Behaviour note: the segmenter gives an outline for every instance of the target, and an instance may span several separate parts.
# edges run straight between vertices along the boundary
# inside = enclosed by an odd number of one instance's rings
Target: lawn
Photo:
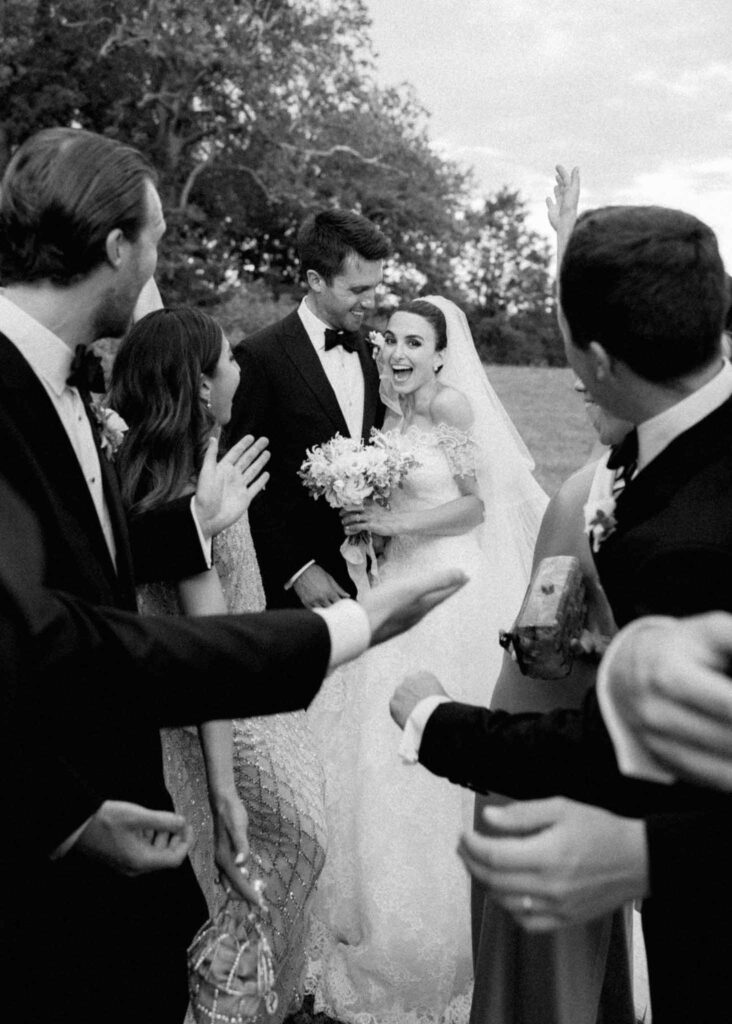
[[[550,496],[556,492],[563,481],[573,472],[588,461],[596,446],[596,437],[586,417],[582,400],[573,390],[574,375],[570,369],[560,368],[501,366],[486,366],[488,377],[536,461],[535,476]]]

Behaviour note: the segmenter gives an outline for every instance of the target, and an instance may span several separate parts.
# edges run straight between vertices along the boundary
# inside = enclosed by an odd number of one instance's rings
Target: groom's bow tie
[[[607,462],[607,469],[615,471],[615,480],[613,490],[614,496],[617,497],[626,484],[633,476],[637,468],[638,458],[638,436],[637,431],[634,427],[619,444],[612,446]]]
[[[345,351],[352,352],[356,351],[359,336],[358,332],[337,331],[330,328],[326,328],[325,333],[325,352],[341,345]]]
[[[101,359],[90,349],[81,344],[76,346],[75,352],[67,382],[69,386],[75,387],[81,391],[103,393],[106,389]]]

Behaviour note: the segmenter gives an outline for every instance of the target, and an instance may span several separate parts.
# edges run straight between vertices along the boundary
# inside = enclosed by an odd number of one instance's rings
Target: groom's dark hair
[[[146,212],[146,181],[156,182],[155,172],[144,157],[135,149],[118,141],[80,129],[53,128],[38,132],[21,145],[10,161],[0,186],[0,284],[29,283],[46,280],[56,285],[70,285],[83,278],[106,260],[106,238],[113,229],[120,229],[131,242],[136,240],[145,222]]]
[[[708,365],[719,354],[721,334],[728,301],[726,275],[713,231],[690,213],[659,207],[615,206],[588,211],[580,217],[569,240],[560,271],[560,299],[574,345],[585,350],[593,340],[601,344],[609,354],[625,362],[638,376],[657,382],[675,379]]]
[[[297,238],[297,249],[303,278],[309,270],[315,270],[328,284],[341,271],[348,256],[354,254],[367,261],[375,261],[385,259],[390,255],[391,247],[388,239],[375,224],[361,215],[348,210],[330,209],[310,215],[301,225]]]

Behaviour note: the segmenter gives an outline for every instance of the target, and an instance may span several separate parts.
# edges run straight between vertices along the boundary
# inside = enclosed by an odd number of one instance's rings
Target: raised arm
[[[574,167],[570,173],[561,165],[556,165],[556,184],[554,188],[554,197],[547,197],[546,202],[549,220],[557,235],[557,272],[561,264],[566,246],[577,218],[580,188],[579,167]]]

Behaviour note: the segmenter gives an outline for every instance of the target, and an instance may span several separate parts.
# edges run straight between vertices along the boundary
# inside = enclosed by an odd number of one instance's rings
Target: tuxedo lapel
[[[70,545],[78,549],[78,558],[88,558],[90,550],[114,587],[117,581],[115,570],[90,491],[73,447],[53,405],[43,386],[27,362],[10,341],[0,334],[0,398],[5,412],[17,435],[17,449],[11,453],[25,479],[34,480],[38,499],[52,505],[56,518],[69,523],[64,532]],[[81,529],[70,526],[76,522],[80,525]]]
[[[119,482],[116,469],[102,448],[99,424],[92,410],[89,395],[80,392],[92,430],[97,450],[102,478],[104,496],[114,538],[116,559],[116,574],[121,587],[126,590],[126,600],[133,608],[136,603],[134,583],[134,571],[125,511],[119,487]]]
[[[362,370],[364,381],[364,407],[362,433],[363,439],[368,439],[371,429],[376,425],[380,401],[379,396],[379,377],[375,361],[371,353],[371,346],[362,336],[359,341],[357,350]]]
[[[673,494],[704,467],[729,451],[732,444],[732,398],[697,424],[680,435],[630,482],[626,485],[617,502],[615,514],[618,525],[618,534],[655,514],[667,505]]]
[[[344,436],[349,436],[349,431],[336,396],[324,371],[317,354],[308,336],[296,311],[283,320],[281,342],[286,355],[302,377],[332,425],[333,433],[339,432]]]
[[[636,542],[630,543],[630,538],[642,535],[648,540],[652,535],[659,544],[664,541],[662,522],[667,521],[664,512],[673,502],[676,495],[709,467],[719,463],[732,452],[732,398],[704,419],[679,436],[627,484],[618,498],[614,512],[616,528],[599,547],[595,560],[603,585],[611,591],[616,588],[613,582],[622,581],[637,557]],[[692,518],[684,527],[687,543],[692,543],[698,525]],[[652,522],[657,516],[659,520],[658,527]]]

